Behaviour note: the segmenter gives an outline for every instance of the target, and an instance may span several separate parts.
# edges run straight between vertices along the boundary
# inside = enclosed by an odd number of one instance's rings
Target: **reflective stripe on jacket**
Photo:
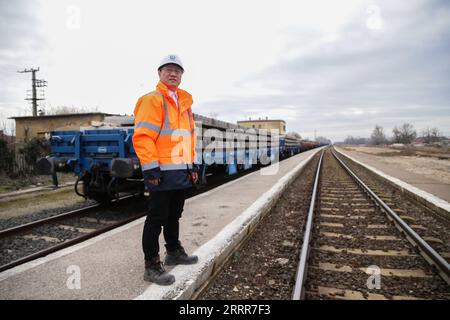
[[[187,169],[191,169],[195,154],[195,125],[191,109],[192,97],[189,93],[177,88],[178,107],[173,99],[169,95],[169,91],[165,83],[159,82],[156,90],[139,98],[134,111],[135,119],[135,126],[133,138],[133,146],[140,161],[144,177],[151,170],[159,169],[162,174],[162,182],[159,190],[177,189],[192,186],[189,180],[185,181],[184,177],[187,173]]]

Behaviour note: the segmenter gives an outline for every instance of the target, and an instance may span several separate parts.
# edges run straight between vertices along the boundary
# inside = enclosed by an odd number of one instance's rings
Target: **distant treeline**
[[[411,123],[405,123],[399,127],[395,126],[392,130],[392,134],[389,138],[385,133],[383,127],[376,125],[370,137],[358,137],[348,136],[344,141],[345,144],[371,144],[376,145],[400,143],[403,144],[410,144],[416,141],[427,144],[437,143],[449,140],[444,136],[442,136],[441,131],[435,127],[432,128],[428,127],[420,132],[420,137]]]

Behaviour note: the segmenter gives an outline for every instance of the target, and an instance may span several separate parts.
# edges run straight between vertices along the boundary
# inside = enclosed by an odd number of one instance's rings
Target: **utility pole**
[[[36,72],[39,71],[39,67],[36,69],[33,68],[29,69],[25,69],[21,71],[16,71],[19,73],[26,73],[31,72],[32,74],[32,97],[30,98],[27,97],[25,100],[31,100],[32,102],[32,112],[34,117],[38,116],[37,115],[37,108],[38,104],[37,101],[39,100],[43,100],[46,98],[38,98],[37,95],[37,90],[35,89],[42,87],[46,87],[47,85],[47,81],[43,80],[36,79]]]
[[[314,140],[317,141],[316,128],[314,131]]]

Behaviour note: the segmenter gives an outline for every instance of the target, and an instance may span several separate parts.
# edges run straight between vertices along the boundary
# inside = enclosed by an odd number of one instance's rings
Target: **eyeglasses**
[[[171,73],[173,73],[177,75],[181,75],[183,71],[181,69],[167,68],[162,68],[163,71],[170,74]]]

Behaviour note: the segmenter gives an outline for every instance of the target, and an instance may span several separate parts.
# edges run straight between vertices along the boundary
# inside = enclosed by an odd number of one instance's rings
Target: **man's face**
[[[168,64],[163,67],[159,72],[159,76],[161,81],[166,84],[169,88],[170,89],[175,89],[180,85],[183,72],[183,71],[178,65],[172,64]]]

